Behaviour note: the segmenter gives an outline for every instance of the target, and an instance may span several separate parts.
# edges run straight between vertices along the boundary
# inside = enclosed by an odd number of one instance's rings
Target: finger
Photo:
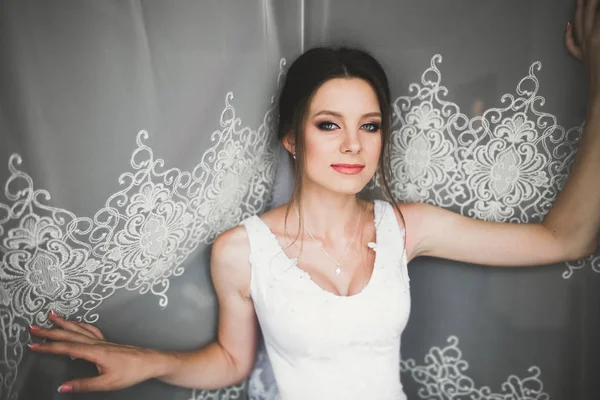
[[[87,335],[83,335],[75,332],[58,329],[48,329],[35,326],[30,326],[29,332],[33,335],[39,337],[50,339],[55,341],[59,341],[79,343],[90,344],[94,344],[97,340]]]
[[[82,322],[76,321],[72,321],[75,323],[83,329],[84,329],[91,333],[97,338],[101,340],[106,340],[101,331],[96,327],[90,324],[89,324]]]
[[[575,17],[575,32],[577,43],[580,44],[583,42],[584,33],[583,30],[584,0],[577,0],[577,3]]]
[[[47,353],[59,355],[64,355],[82,359],[98,364],[99,354],[98,350],[95,346],[79,343],[55,342],[47,342],[45,343],[32,343],[28,345],[31,350],[40,353]]]
[[[584,22],[584,40],[588,38],[591,34],[593,30],[594,25],[597,12],[598,0],[587,0],[587,3],[585,7]]]
[[[93,339],[97,339],[96,335],[86,329],[84,329],[75,323],[75,321],[70,321],[63,318],[52,312],[49,315],[49,319],[56,325],[65,330],[79,333],[79,334],[87,336]]]
[[[108,374],[104,374],[96,377],[90,378],[72,380],[64,383],[57,390],[62,393],[71,392],[81,392],[104,391],[109,391],[119,389],[122,387],[118,387],[113,383],[114,379]]]
[[[573,33],[573,28],[571,24],[569,24],[565,33],[565,43],[568,50],[571,55],[580,60],[584,59],[583,58],[583,55],[581,49],[575,42],[574,36]]]

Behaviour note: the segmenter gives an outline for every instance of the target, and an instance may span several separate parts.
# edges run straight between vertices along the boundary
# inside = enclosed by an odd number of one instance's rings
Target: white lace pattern
[[[391,159],[393,177],[391,187],[394,198],[404,202],[424,202],[437,205],[479,219],[503,222],[524,223],[541,221],[565,183],[583,130],[583,125],[566,129],[559,125],[554,115],[538,110],[546,101],[538,94],[539,82],[535,72],[542,68],[539,61],[532,64],[527,75],[517,84],[516,95],[508,93],[502,96],[503,108],[490,108],[480,116],[469,119],[455,103],[444,100],[449,91],[441,83],[441,73],[438,68],[442,55],[433,56],[430,67],[422,74],[421,84],[413,83],[409,88],[410,95],[398,97],[394,103],[395,115]],[[587,265],[600,274],[600,252],[585,259],[567,263],[563,278],[570,278],[574,271]]]
[[[9,203],[0,203],[0,319],[2,323],[3,347],[0,359],[0,397],[13,400],[17,395],[12,389],[23,354],[23,346],[28,340],[27,324],[47,325],[47,311],[54,310],[66,317],[93,323],[98,320],[97,307],[118,290],[124,289],[142,294],[150,292],[158,296],[161,308],[168,305],[169,278],[183,274],[182,262],[202,243],[209,244],[221,232],[237,224],[244,218],[264,212],[268,208],[275,170],[273,136],[275,95],[259,129],[240,128],[241,122],[231,104],[234,95],[228,92],[220,119],[221,129],[212,133],[213,146],[204,153],[199,164],[192,171],[182,171],[177,168],[164,169],[165,160],[155,159],[152,149],[144,143],[149,135],[145,130],[137,134],[137,147],[131,157],[132,172],[127,172],[118,177],[122,189],[108,198],[104,207],[91,218],[77,216],[70,211],[49,205],[50,195],[46,190],[35,188],[31,177],[19,168],[23,160],[16,153],[9,158],[10,177],[6,183],[4,193]],[[281,60],[278,84],[282,79],[285,60]]]
[[[107,199],[104,207],[91,218],[78,216],[68,210],[50,205],[50,193],[35,186],[32,178],[21,167],[22,157],[14,153],[8,161],[10,176],[4,186],[5,202],[0,202],[0,344],[0,398],[13,400],[18,396],[13,387],[29,336],[25,327],[30,323],[47,325],[46,312],[53,309],[65,316],[93,323],[99,319],[96,309],[119,289],[156,294],[161,308],[168,305],[169,278],[183,274],[182,262],[202,243],[209,244],[220,233],[250,215],[259,214],[268,208],[275,170],[272,129],[275,112],[270,108],[257,131],[243,126],[231,103],[234,94],[228,92],[220,119],[221,129],[212,133],[213,146],[204,153],[196,167],[189,171],[165,167],[165,161],[156,157],[146,142],[149,136],[146,131],[139,131],[130,163],[132,169],[119,177],[120,190]],[[537,110],[546,102],[538,93],[539,82],[535,74],[542,67],[540,62],[532,63],[528,73],[517,85],[515,93],[502,96],[503,107],[487,109],[482,115],[469,119],[455,103],[443,100],[448,91],[441,83],[440,55],[434,55],[420,82],[410,84],[409,95],[399,97],[394,103],[395,112],[392,159],[393,174],[392,191],[397,200],[432,203],[478,219],[523,223],[541,220],[565,182],[583,127],[562,128],[552,114]],[[436,385],[428,367],[417,367],[408,360],[402,364],[415,380],[429,388]],[[600,274],[600,257],[598,253],[585,259],[567,263],[563,278],[570,278],[576,270],[588,266]],[[221,391],[193,393],[194,399],[232,398],[238,388]],[[477,393],[480,399],[546,399],[542,397],[496,397],[482,389]],[[539,370],[531,369],[532,376],[522,381],[526,385],[538,383]]]

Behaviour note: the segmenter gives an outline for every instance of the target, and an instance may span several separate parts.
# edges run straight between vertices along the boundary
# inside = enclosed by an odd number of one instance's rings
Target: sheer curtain
[[[428,202],[480,219],[523,223],[541,220],[564,182],[584,123],[586,98],[583,71],[565,52],[561,35],[572,14],[574,5],[558,1],[458,2],[262,0],[242,1],[130,1],[80,2],[5,1],[0,6],[0,179],[4,183],[0,197],[0,399],[63,398],[55,389],[70,377],[93,375],[94,366],[79,360],[29,353],[27,323],[46,324],[46,314],[51,308],[68,317],[95,323],[111,341],[169,350],[196,349],[216,337],[217,304],[208,269],[210,246],[216,235],[247,217],[286,201],[291,186],[289,165],[273,135],[273,97],[289,63],[305,49],[322,44],[353,44],[371,51],[387,69],[395,102],[393,191],[398,200]],[[600,258],[598,254],[585,260],[536,268],[491,268],[428,258],[416,259],[409,265],[413,309],[402,343],[401,378],[410,399],[597,399],[600,387],[593,379],[599,368]],[[240,398],[275,399],[277,389],[262,347],[250,381],[218,391],[188,390],[150,381],[120,392],[78,395],[83,399],[227,399]]]

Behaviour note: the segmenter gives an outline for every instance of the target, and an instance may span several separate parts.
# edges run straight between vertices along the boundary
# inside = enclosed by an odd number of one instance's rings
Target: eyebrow
[[[326,115],[330,115],[342,118],[343,116],[341,113],[329,110],[323,110],[318,112],[313,116]],[[379,112],[368,112],[370,113],[363,114],[360,118],[375,117],[381,117],[381,113]]]

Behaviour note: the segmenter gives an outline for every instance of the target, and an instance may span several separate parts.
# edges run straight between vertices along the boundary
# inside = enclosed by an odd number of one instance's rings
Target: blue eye
[[[380,125],[375,123],[366,123],[361,127],[369,132],[370,132],[374,133],[379,131],[380,129]]]
[[[316,126],[321,130],[327,131],[331,131],[337,128],[339,128],[337,124],[327,121],[317,124],[319,125]]]

